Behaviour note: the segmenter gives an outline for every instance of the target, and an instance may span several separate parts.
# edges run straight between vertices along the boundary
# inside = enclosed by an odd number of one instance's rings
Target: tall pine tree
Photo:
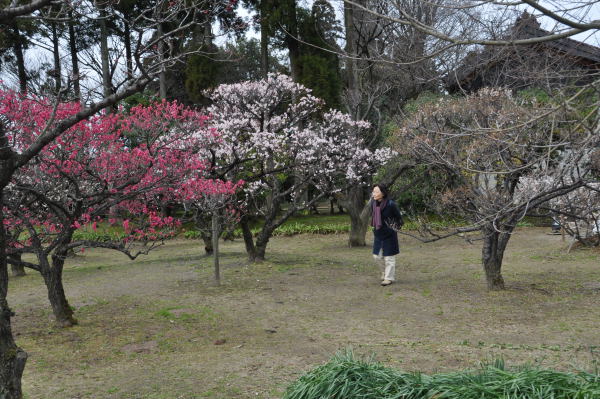
[[[327,0],[315,0],[311,10],[299,9],[300,29],[300,35],[302,42],[300,62],[302,66],[299,78],[299,82],[312,89],[314,95],[324,100],[329,108],[341,108],[340,97],[342,86],[342,82],[339,59],[337,54],[339,47],[336,42],[342,33],[342,28],[336,18],[335,11]]]

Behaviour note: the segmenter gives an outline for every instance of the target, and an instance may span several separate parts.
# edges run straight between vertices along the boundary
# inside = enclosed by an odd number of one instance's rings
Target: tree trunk
[[[5,297],[6,290],[3,289],[2,299],[0,297],[0,398],[7,399],[22,399],[21,380],[27,358],[27,353],[20,348],[16,346],[12,334],[10,318],[13,314],[9,307]],[[6,263],[6,257],[0,261],[3,264],[0,268],[3,275],[0,279],[3,285],[7,278]]]
[[[209,17],[205,23],[204,22],[203,43],[203,47],[209,51],[213,51],[213,42],[212,25],[211,20]]]
[[[262,262],[265,260],[266,256],[266,250],[267,244],[265,243],[261,245],[257,244],[256,249],[256,254],[254,258],[254,262]]]
[[[291,214],[280,218],[276,220],[275,217],[277,215],[271,215],[267,214],[265,217],[265,222],[263,226],[256,239],[256,244],[253,243],[254,250],[253,251],[253,255],[249,257],[251,261],[261,262],[265,260],[266,249],[269,241],[272,236],[275,229],[280,226],[288,219]]]
[[[501,271],[504,252],[508,243],[513,228],[502,226],[502,233],[498,232],[493,226],[486,226],[483,231],[484,235],[484,241],[482,251],[482,262],[486,278],[488,289],[492,291],[504,290],[505,286]]]
[[[294,82],[299,82],[302,72],[302,65],[300,61],[301,53],[300,44],[298,40],[298,26],[296,6],[296,0],[289,0],[288,10],[289,12],[288,21],[288,30],[285,36],[285,40],[289,53],[291,75]]]
[[[14,37],[15,35],[13,50],[14,51],[17,65],[18,76],[19,82],[19,89],[21,93],[25,93],[27,90],[27,77],[24,59],[22,37],[17,24],[16,21],[13,25]]]
[[[220,285],[220,276],[219,253],[219,246],[218,248],[220,232],[219,219],[218,212],[214,210],[212,217],[212,241],[213,251],[214,267],[214,271],[215,281],[217,285]]]
[[[271,208],[266,211],[264,218],[264,223],[256,239],[256,244],[254,254],[254,261],[264,261],[267,245],[275,229],[280,226],[294,213],[296,209],[292,209],[292,204],[290,204],[290,208],[283,215],[278,218],[278,214],[281,207],[282,196],[273,194]],[[274,180],[273,185],[275,187],[274,192],[280,192],[279,187],[279,182],[275,181]]]
[[[347,92],[346,95],[346,100],[347,112],[351,114],[355,120],[359,118],[359,108],[358,106],[360,97],[358,93],[358,70],[356,56],[357,58],[357,29],[355,25],[354,10],[354,5],[348,3],[344,3],[344,17],[345,39],[346,42],[345,51],[350,56],[345,59],[346,81],[345,83]]]
[[[19,266],[12,264],[11,263],[12,276],[15,277],[19,277],[27,275],[23,266]],[[8,256],[19,261],[21,260],[21,254],[13,254]]]
[[[11,273],[13,277],[21,277],[26,275],[26,273],[24,267],[22,266],[11,265],[11,269],[12,273]]]
[[[264,226],[256,240],[256,249],[255,254],[254,261],[261,262],[265,260],[266,249],[269,240],[272,235],[274,228],[270,227]]]
[[[52,307],[53,312],[56,319],[56,323],[61,327],[70,327],[77,324],[77,320],[73,317],[73,312],[65,296],[62,278],[62,273],[64,264],[64,260],[66,256],[66,251],[57,251],[52,257],[52,265],[50,266],[47,260],[44,261],[40,256],[40,265],[42,269],[42,275],[47,288],[49,301]]]
[[[254,240],[252,234],[249,224],[249,221],[247,217],[242,217],[240,224],[242,231],[246,249],[249,259],[252,263],[256,257],[256,248],[254,244]],[[263,256],[264,258],[264,253]]]
[[[124,22],[124,43],[126,56],[126,60],[127,78],[132,80],[133,76],[133,59],[131,45],[131,38],[130,27],[129,23],[126,19]]]
[[[269,43],[269,26],[267,14],[266,9],[267,7],[264,0],[261,3],[260,24],[261,42],[260,47],[261,51],[260,55],[261,65],[261,70],[263,78],[267,78],[269,70],[269,53],[268,49]]]
[[[103,93],[104,97],[109,97],[112,93],[112,84],[111,80],[110,71],[108,41],[108,33],[107,20],[108,16],[106,11],[102,6],[100,9],[100,42],[102,74],[103,89]]]
[[[364,189],[362,186],[356,185],[347,190],[344,196],[337,197],[337,201],[339,205],[343,205],[347,210],[350,217],[351,225],[348,244],[351,247],[355,247],[366,246],[366,234],[368,230],[369,213],[363,211],[365,207]]]
[[[11,327],[11,317],[14,315],[7,303],[8,281],[7,259],[6,248],[6,233],[4,229],[4,216],[2,210],[2,206],[0,206],[0,398],[7,399],[22,399],[21,380],[27,357],[27,353],[17,346],[14,340]],[[2,175],[8,174],[9,171],[5,164],[7,160],[2,157],[0,166],[2,166]],[[2,176],[2,183],[1,190],[5,187],[5,176]],[[0,190],[0,205],[3,203],[3,195]],[[0,144],[6,144],[1,141]],[[0,140],[4,138],[0,136]]]
[[[174,215],[174,212],[175,210],[173,205],[170,201],[169,203],[163,204],[161,207],[161,212],[164,217],[169,217]]]
[[[282,205],[283,200],[283,196],[280,195],[282,182],[274,175],[270,175],[271,185],[271,190],[266,197],[265,211],[264,218],[264,223],[260,231],[256,240],[256,245],[254,249],[253,260],[259,262],[264,260],[266,251],[267,244],[275,229],[283,223],[290,215],[286,216],[278,220],[277,217]],[[275,166],[274,160],[272,154],[266,162],[268,170],[273,170]],[[307,193],[299,193],[300,198]]]
[[[73,14],[72,12],[69,12],[69,20],[68,24],[69,36],[69,45],[71,58],[72,72],[73,85],[74,93],[76,98],[80,103],[82,100],[81,96],[80,83],[80,75],[78,61],[78,52],[76,42],[76,37],[74,25]]]
[[[212,255],[214,252],[213,238],[212,233],[205,232],[201,232],[201,236],[203,240],[205,253],[207,255]]]
[[[167,99],[167,86],[166,77],[167,79],[165,64],[164,66],[164,61],[165,45],[164,40],[160,39],[158,43],[159,61],[161,63],[160,67],[159,80],[159,95],[161,99]],[[158,35],[162,38],[164,35],[164,28],[162,23],[159,23],[158,30]]]
[[[318,206],[317,202],[313,202],[310,206],[308,211],[312,214],[319,215]],[[306,198],[305,202],[308,203],[313,199],[315,195],[313,190],[312,189],[308,189],[307,191],[306,189]]]
[[[195,219],[195,223],[197,231],[199,231],[204,244],[205,255],[213,255],[213,245],[211,229],[212,229],[211,225],[211,221],[209,218],[205,217],[203,213],[197,213]]]
[[[61,89],[61,77],[62,73],[61,70],[60,57],[59,40],[57,23],[52,21],[51,26],[52,35],[53,53],[54,67],[53,74],[55,81],[55,91],[57,95]]]
[[[269,228],[271,227],[265,228],[263,225],[263,228],[259,234],[256,240],[256,248],[254,260],[256,262],[261,262],[265,260],[266,251],[267,245],[269,240],[272,235],[274,228]]]
[[[349,247],[359,247],[366,246],[366,234],[368,230],[368,225],[363,218],[359,215],[355,215],[352,213],[350,213],[351,225],[351,229],[349,235],[349,239],[348,243]]]
[[[363,215],[361,216],[365,203],[363,186],[354,186],[348,190],[347,199],[343,204],[348,211],[351,221],[351,228],[349,236],[349,241],[348,243],[350,247],[366,246],[366,235],[368,228],[368,219]]]

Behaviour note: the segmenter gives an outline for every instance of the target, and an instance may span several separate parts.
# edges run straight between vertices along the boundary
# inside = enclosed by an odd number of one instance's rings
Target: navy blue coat
[[[396,204],[393,200],[389,200],[382,211],[382,226],[378,229],[374,231],[374,235],[373,254],[378,255],[383,248],[383,256],[392,256],[399,253],[399,245],[397,232],[388,226],[387,222],[402,220],[401,215]]]

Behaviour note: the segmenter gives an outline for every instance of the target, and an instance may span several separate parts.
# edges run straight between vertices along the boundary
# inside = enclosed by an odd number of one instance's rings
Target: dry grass
[[[10,281],[9,301],[17,314],[13,323],[18,342],[30,355],[23,381],[26,398],[151,398],[279,398],[289,383],[308,370],[328,360],[336,350],[351,346],[357,354],[375,352],[384,364],[401,370],[429,372],[450,371],[477,366],[478,362],[501,357],[509,364],[533,363],[564,370],[592,368],[600,350],[600,286],[600,253],[580,248],[566,255],[560,237],[545,234],[547,229],[527,228],[519,230],[510,242],[503,269],[508,288],[505,292],[487,293],[479,262],[480,248],[455,239],[428,245],[402,238],[397,284],[384,288],[378,285],[378,276],[367,248],[346,248],[346,235],[275,238],[270,244],[267,262],[248,266],[241,241],[223,244],[224,284],[218,288],[212,284],[211,258],[201,257],[201,245],[193,241],[174,241],[134,263],[107,251],[91,251],[69,260],[64,277],[67,294],[81,325],[63,331],[53,326],[42,280],[34,274]]]

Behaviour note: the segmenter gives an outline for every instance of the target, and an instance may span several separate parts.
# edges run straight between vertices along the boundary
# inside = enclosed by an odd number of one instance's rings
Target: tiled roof
[[[461,66],[449,74],[448,78],[448,82],[451,86],[463,81],[468,80],[477,76],[480,70],[487,68],[498,62],[504,58],[506,50],[511,51],[512,47],[486,46],[482,50],[472,52],[466,56]],[[574,57],[587,61],[592,64],[597,64],[600,68],[600,48],[569,38],[564,38],[555,40],[543,42],[535,45],[555,50],[568,56]],[[549,36],[553,33],[540,28],[540,24],[535,17],[525,12],[516,21],[507,40],[520,40],[539,37]],[[527,45],[519,45],[519,47],[525,46],[528,47]]]
[[[591,60],[589,61],[600,62],[600,48],[569,38],[563,38],[556,40],[549,41],[542,43],[546,46],[553,48],[570,55]],[[531,17],[526,19],[524,18],[520,19],[515,26],[516,39],[523,39],[547,36],[553,33],[542,29],[541,29],[535,18]]]

